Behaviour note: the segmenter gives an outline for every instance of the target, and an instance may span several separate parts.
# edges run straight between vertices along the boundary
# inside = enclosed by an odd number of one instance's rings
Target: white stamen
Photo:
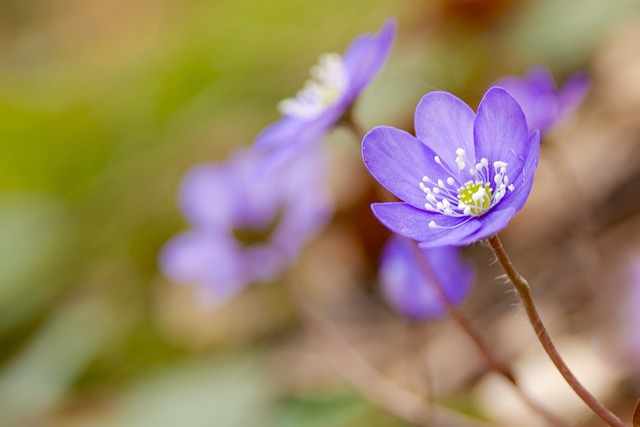
[[[514,192],[515,186],[510,181],[507,172],[507,163],[502,161],[493,162],[493,173],[490,172],[488,159],[483,157],[471,167],[467,169],[473,178],[461,185],[459,180],[460,176],[447,176],[433,180],[426,175],[422,177],[422,181],[418,184],[421,190],[425,193],[426,201],[424,209],[429,212],[434,212],[451,217],[470,217],[466,220],[484,215],[500,202],[508,190]],[[464,148],[457,148],[455,161],[460,171],[464,170],[466,162]],[[428,224],[430,228],[456,228],[462,223],[449,227],[443,227],[432,221]],[[440,156],[434,156],[435,162],[442,166],[445,173],[450,174],[450,170],[443,166]]]
[[[306,82],[303,88],[297,93],[295,97],[282,100],[278,105],[279,111],[284,115],[309,120],[317,117],[341,98],[349,84],[349,75],[345,64],[341,56],[336,53],[328,53],[320,56],[318,64],[313,66],[310,71],[311,79]]]

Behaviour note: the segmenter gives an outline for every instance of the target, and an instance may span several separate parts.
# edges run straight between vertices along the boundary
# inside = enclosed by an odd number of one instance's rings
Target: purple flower
[[[449,246],[433,248],[421,248],[415,247],[413,242],[406,239],[395,236],[389,239],[382,252],[379,274],[385,298],[398,313],[411,320],[422,320],[439,318],[446,314],[447,310],[446,297],[453,306],[461,304],[469,293],[473,283],[475,274],[472,266],[464,262],[458,248]]]
[[[626,352],[637,360],[640,356],[640,310],[637,309],[640,307],[640,258],[635,258],[631,264],[630,268],[628,281],[629,285],[628,293],[625,300],[624,305],[621,310],[624,314],[624,322],[623,326],[624,334],[624,341],[626,345]],[[636,369],[640,369],[640,366],[636,365]]]
[[[429,247],[450,245],[461,246],[489,237],[506,227],[509,221],[524,204],[530,192],[539,154],[539,134],[537,130],[530,135],[523,112],[514,98],[501,88],[493,87],[486,93],[479,106],[477,115],[460,99],[446,92],[433,92],[424,96],[416,108],[415,125],[417,138],[404,131],[389,127],[376,127],[364,137],[362,150],[364,163],[373,176],[385,187],[404,202],[378,203],[372,205],[373,212],[382,223],[396,233],[421,242],[421,247]]]
[[[268,174],[258,174],[263,159],[249,150],[239,152],[223,164],[205,164],[194,167],[184,178],[180,195],[181,206],[185,216],[193,226],[192,230],[182,233],[167,243],[160,254],[160,264],[165,275],[175,282],[196,285],[208,296],[213,304],[220,304],[251,283],[272,280],[293,262],[306,241],[324,225],[330,212],[327,196],[323,188],[324,164],[320,155],[316,151],[306,153],[287,165]]]
[[[518,102],[523,110],[530,130],[538,129],[543,136],[552,128],[554,124],[572,113],[579,105],[586,95],[589,88],[590,82],[587,76],[583,74],[576,74],[567,81],[562,89],[558,89],[554,80],[548,69],[541,67],[534,67],[528,71],[523,78],[513,77],[504,77],[495,82],[494,85],[502,87],[508,91]]]
[[[396,33],[396,20],[388,19],[378,34],[363,34],[353,41],[342,56],[336,53],[321,54],[318,64],[311,68],[311,78],[294,98],[285,99],[279,103],[278,107],[283,117],[262,131],[257,137],[254,143],[258,149],[269,153],[273,162],[288,158],[294,152],[317,142],[344,116],[355,100],[381,69],[390,53]]]

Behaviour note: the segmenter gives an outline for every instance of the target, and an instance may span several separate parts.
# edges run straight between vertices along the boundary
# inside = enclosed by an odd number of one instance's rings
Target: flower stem
[[[565,380],[574,391],[595,413],[611,427],[626,427],[622,421],[591,394],[578,380],[565,363],[552,341],[547,330],[540,317],[533,300],[530,287],[525,278],[519,274],[519,273],[511,262],[497,234],[488,239],[489,244],[502,267],[514,286],[522,302],[530,322],[542,346],[558,370]]]
[[[423,274],[434,284],[440,300],[444,305],[448,313],[463,331],[467,334],[478,350],[484,359],[488,367],[503,376],[510,382],[515,385],[517,382],[510,368],[501,362],[494,356],[487,343],[480,334],[462,314],[457,309],[449,298],[445,293],[442,286],[433,273],[430,266],[429,266],[416,243],[407,239],[410,242],[414,257]]]
[[[516,378],[511,369],[507,364],[503,363],[494,355],[489,346],[480,333],[471,323],[454,305],[444,291],[441,284],[434,275],[432,270],[422,255],[419,248],[416,243],[407,239],[410,243],[415,257],[422,272],[434,283],[440,299],[444,304],[448,313],[451,317],[473,342],[488,367],[508,380],[517,391],[520,397],[529,407],[543,418],[551,425],[558,427],[566,427],[567,424],[534,400],[522,390]]]

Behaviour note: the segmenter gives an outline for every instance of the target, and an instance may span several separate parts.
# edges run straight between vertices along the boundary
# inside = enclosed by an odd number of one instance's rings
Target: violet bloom
[[[539,134],[537,130],[530,134],[521,108],[512,96],[502,88],[493,87],[486,93],[479,106],[477,115],[460,99],[446,92],[432,92],[424,96],[418,104],[415,115],[416,137],[404,131],[389,127],[376,127],[364,137],[362,150],[364,163],[372,175],[385,187],[404,202],[378,203],[372,205],[373,212],[382,223],[396,233],[421,242],[421,247],[429,247],[450,245],[461,246],[489,237],[506,227],[509,221],[524,204],[530,192],[539,155]]]
[[[291,156],[295,151],[316,143],[344,116],[358,96],[380,71],[390,53],[396,33],[396,20],[388,19],[378,34],[365,34],[358,37],[353,41],[342,56],[336,53],[321,54],[318,64],[312,67],[310,71],[311,77],[294,98],[285,99],[278,104],[278,108],[282,115],[281,119],[269,126],[258,135],[254,143],[257,148],[270,154],[271,162],[280,161]]]
[[[459,248],[449,246],[433,248],[420,248],[414,247],[414,243],[406,239],[394,236],[386,244],[382,253],[379,274],[383,292],[386,299],[399,314],[411,320],[423,320],[440,318],[447,313],[446,297],[452,306],[460,305],[470,292],[475,276],[473,267],[462,260]]]
[[[640,310],[638,309],[640,306],[640,259],[634,259],[630,267],[628,282],[629,284],[628,294],[626,297],[624,305],[621,310],[624,315],[624,324],[623,324],[625,351],[637,361],[640,356]],[[635,368],[640,370],[640,366],[636,365]]]
[[[543,136],[552,128],[554,124],[571,114],[579,105],[586,95],[589,88],[590,82],[587,76],[583,74],[577,74],[568,79],[563,88],[559,90],[548,68],[534,67],[528,71],[524,77],[504,77],[495,82],[494,85],[502,87],[508,91],[519,103],[525,114],[530,130],[538,129]]]
[[[184,178],[180,194],[181,208],[194,228],[177,236],[164,247],[160,256],[160,264],[165,275],[175,282],[196,285],[213,305],[224,302],[250,283],[272,280],[293,262],[304,244],[326,223],[330,210],[327,196],[323,189],[324,167],[321,156],[315,152],[309,152],[270,174],[257,174],[262,160],[253,151],[241,151],[222,164],[205,164],[194,167]]]

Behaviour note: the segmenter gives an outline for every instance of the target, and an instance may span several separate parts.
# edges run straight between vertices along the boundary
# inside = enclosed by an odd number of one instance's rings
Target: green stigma
[[[465,206],[464,210],[467,215],[481,216],[488,211],[491,206],[492,196],[492,191],[490,185],[487,183],[469,181],[463,186],[458,189],[458,199]]]

